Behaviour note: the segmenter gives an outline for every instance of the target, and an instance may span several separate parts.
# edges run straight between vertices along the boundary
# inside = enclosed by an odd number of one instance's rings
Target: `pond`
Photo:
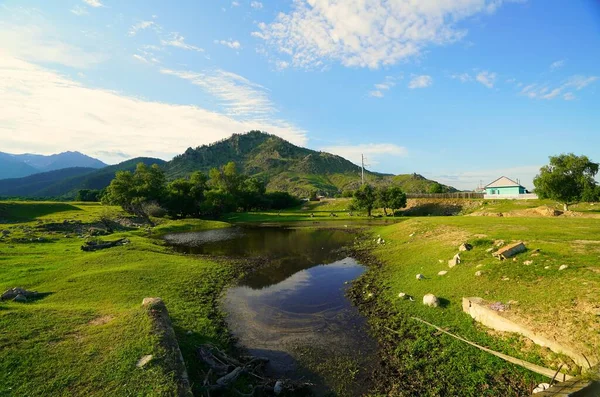
[[[294,379],[306,379],[316,384],[317,395],[331,391],[351,395],[360,394],[368,389],[369,372],[375,363],[376,344],[366,332],[366,321],[345,295],[349,282],[361,275],[365,268],[348,254],[344,248],[352,244],[356,236],[356,229],[343,230],[317,228],[233,227],[225,229],[170,235],[165,239],[179,251],[192,254],[213,255],[235,258],[259,258],[260,267],[226,291],[222,304],[227,316],[228,327],[241,345],[253,355],[269,357],[270,361],[268,368],[272,376]]]

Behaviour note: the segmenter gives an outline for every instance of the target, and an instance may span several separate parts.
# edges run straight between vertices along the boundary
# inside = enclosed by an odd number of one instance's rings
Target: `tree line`
[[[263,210],[279,210],[299,205],[300,201],[286,192],[266,192],[266,182],[261,179],[241,174],[233,161],[224,166],[211,169],[208,175],[198,171],[194,172],[187,178],[179,178],[168,182],[163,170],[157,165],[148,166],[142,163],[138,164],[135,171],[118,171],[100,199],[103,203],[120,206],[126,211],[143,217],[168,215],[174,218],[197,217],[215,218],[224,213],[240,211]],[[89,195],[89,192],[82,192]]]
[[[396,210],[407,207],[406,206],[407,199],[405,194],[399,186],[382,186],[376,188],[368,184],[363,184],[358,190],[354,191],[352,201],[350,207],[351,210],[366,210],[370,218],[373,208],[382,208],[386,217],[388,216],[387,209],[391,210],[392,215],[395,215]]]

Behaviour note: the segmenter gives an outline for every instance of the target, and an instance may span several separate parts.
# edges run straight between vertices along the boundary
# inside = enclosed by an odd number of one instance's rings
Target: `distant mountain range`
[[[211,144],[189,149],[169,162],[151,158],[136,158],[119,164],[98,169],[91,169],[89,165],[61,169],[20,178],[0,180],[0,197],[54,197],[73,198],[79,189],[101,189],[108,186],[118,170],[134,170],[137,163],[160,164],[169,179],[188,176],[195,171],[208,172],[211,168],[223,166],[231,161],[235,161],[242,173],[267,180],[267,189],[285,191],[306,198],[314,189],[323,194],[331,195],[358,188],[361,183],[361,167],[339,156],[296,146],[281,138],[258,131],[252,131],[245,134],[234,134],[230,138]],[[373,172],[365,170],[365,181],[373,185],[398,185],[406,192],[413,193],[427,192],[435,182],[416,174],[393,175]],[[454,192],[454,188],[442,185],[445,191]]]
[[[78,152],[66,152],[58,154],[48,155],[24,154],[13,154],[0,152],[0,179],[13,178],[18,178],[40,173],[74,167],[83,167],[96,169],[106,167],[106,164],[101,161]]]

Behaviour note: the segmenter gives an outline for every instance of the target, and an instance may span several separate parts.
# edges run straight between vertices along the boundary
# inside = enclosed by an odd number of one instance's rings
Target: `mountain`
[[[0,180],[0,197],[34,197],[38,198],[51,197],[74,198],[79,189],[102,189],[108,186],[114,177],[117,171],[133,171],[140,162],[149,165],[155,164],[164,165],[164,161],[159,159],[140,157],[123,162],[116,165],[108,166],[100,169],[76,167],[63,169],[32,175],[27,177],[14,179]]]
[[[252,131],[245,134],[234,134],[230,138],[208,145],[187,149],[185,153],[176,157],[164,166],[167,175],[170,179],[189,175],[193,171],[207,172],[212,168],[221,166],[231,161],[236,162],[243,173],[268,180],[268,190],[282,190],[301,196],[306,196],[315,189],[324,194],[333,195],[345,190],[357,189],[361,183],[361,168],[353,163],[339,156],[296,146],[276,136],[257,131]],[[365,170],[365,181],[374,185],[398,185],[408,192],[428,192],[431,185],[436,183],[416,174],[402,175],[393,175],[377,173]],[[449,191],[455,191],[454,187],[445,187]]]
[[[96,169],[105,167],[106,164],[96,159],[78,152],[67,152],[50,155],[24,154],[13,154],[0,152],[0,179],[13,178],[17,178],[44,172],[74,167],[81,168],[92,168]]]

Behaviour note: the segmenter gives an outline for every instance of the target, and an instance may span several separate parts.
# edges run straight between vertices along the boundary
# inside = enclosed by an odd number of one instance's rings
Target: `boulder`
[[[438,307],[439,305],[439,300],[435,295],[431,294],[426,294],[423,298],[423,304],[430,307]]]
[[[23,303],[27,302],[27,298],[23,295],[22,294],[18,294],[14,299],[15,302]]]
[[[461,263],[461,261],[460,254],[456,254],[452,259],[448,261],[448,264],[450,268],[452,268],[457,265]]]
[[[22,288],[18,287],[14,288],[13,288],[6,291],[1,295],[0,300],[11,300],[15,299],[18,295],[22,295],[25,298],[31,298],[36,297],[38,293],[35,291],[28,291]]]
[[[416,277],[417,280],[421,280],[425,279],[425,276],[422,274],[417,274]]]
[[[464,252],[464,251],[468,251],[472,250],[473,246],[472,245],[467,243],[464,243],[459,246],[459,251]]]
[[[444,270],[439,272],[438,273],[439,276],[443,276],[447,274],[449,272]]]
[[[503,247],[496,252],[491,254],[501,260],[506,259],[513,257],[518,254],[526,251],[527,249],[523,242],[516,242],[518,243],[511,244],[507,246]]]

